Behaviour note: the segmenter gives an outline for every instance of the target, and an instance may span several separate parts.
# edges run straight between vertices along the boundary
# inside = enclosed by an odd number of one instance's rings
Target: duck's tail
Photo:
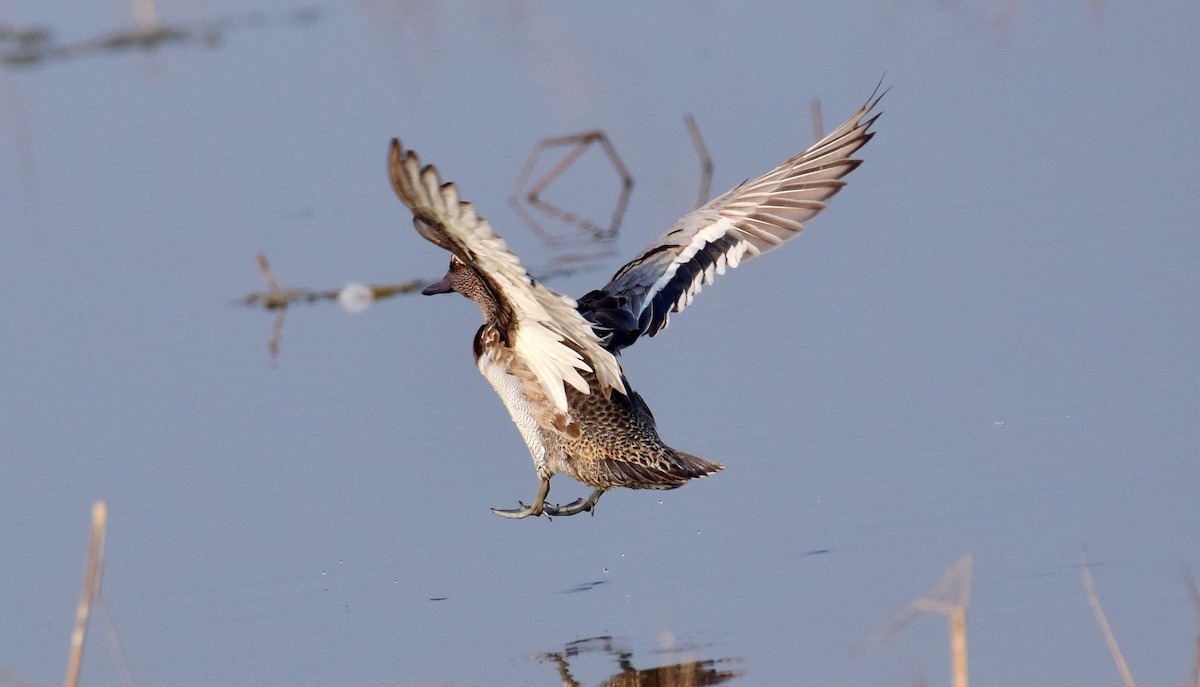
[[[724,464],[710,461],[682,451],[674,450],[678,467],[671,472],[687,479],[692,479],[706,476],[717,472],[724,468]]]
[[[636,459],[615,460],[607,459],[602,461],[604,480],[611,486],[620,486],[633,489],[655,489],[662,490],[673,489],[684,485],[690,480],[712,474],[722,469],[724,465],[706,460],[690,454],[663,446],[661,452],[651,457],[640,457]]]

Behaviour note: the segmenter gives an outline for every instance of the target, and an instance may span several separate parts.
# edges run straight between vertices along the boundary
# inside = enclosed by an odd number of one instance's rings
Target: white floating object
[[[348,312],[352,314],[360,313],[369,307],[374,302],[374,293],[369,286],[359,283],[348,283],[339,292],[337,298],[340,305]]]

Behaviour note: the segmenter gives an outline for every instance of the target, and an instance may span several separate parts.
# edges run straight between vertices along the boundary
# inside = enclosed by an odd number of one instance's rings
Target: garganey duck
[[[456,291],[479,304],[485,321],[474,337],[475,364],[503,401],[531,453],[540,484],[534,503],[509,510],[491,509],[507,518],[592,512],[601,495],[611,488],[672,489],[724,467],[673,448],[661,441],[650,408],[625,377],[617,355],[643,336],[653,336],[667,327],[670,312],[681,312],[714,277],[801,234],[807,221],[826,207],[826,201],[845,185],[843,178],[862,162],[850,157],[874,136],[870,129],[879,114],[868,117],[883,94],[877,94],[834,132],[766,174],[742,184],[684,216],[615,274],[607,284],[576,301],[550,290],[529,275],[503,241],[451,183],[442,183],[436,169],[392,139],[389,161],[390,179],[399,198],[412,210],[414,227],[421,236],[452,253],[446,277],[422,290],[427,295]],[[563,506],[546,503],[552,475],[563,472],[595,490],[588,497]]]

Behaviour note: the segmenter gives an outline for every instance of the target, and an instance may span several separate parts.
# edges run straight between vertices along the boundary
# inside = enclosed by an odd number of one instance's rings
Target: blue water
[[[855,649],[929,590],[963,553],[975,557],[968,620],[972,678],[979,684],[1115,684],[1118,679],[1079,582],[1083,554],[1133,673],[1142,684],[1181,684],[1192,670],[1198,621],[1180,570],[1200,571],[1199,417],[1200,145],[1190,131],[1200,107],[1196,4],[841,3],[833,7],[678,3],[623,9],[538,3],[160,4],[158,18],[184,35],[151,50],[90,48],[94,39],[135,25],[128,9],[57,1],[4,6],[5,26],[47,26],[60,51],[0,71],[0,671],[43,686],[60,680],[84,563],[89,507],[102,498],[110,507],[104,588],[84,658],[84,684],[122,684],[125,664],[137,684],[561,685],[558,657],[581,684],[596,684],[622,671],[688,664],[738,684],[949,684],[945,620],[923,615],[877,648]],[[505,202],[525,158],[540,137],[603,128],[637,181],[614,254],[547,283],[573,296],[589,290],[694,203],[699,171],[681,116],[694,114],[716,163],[715,193],[768,169],[812,142],[809,101],[820,98],[827,130],[855,111],[882,77],[891,88],[862,168],[802,238],[709,286],[664,334],[629,350],[623,362],[671,445],[728,464],[725,471],[672,492],[611,492],[593,516],[509,522],[487,511],[532,499],[537,483],[521,438],[470,359],[478,310],[462,298],[394,297],[352,318],[331,302],[289,308],[276,359],[267,353],[274,314],[236,304],[264,286],[254,255],[265,252],[282,286],[319,289],[440,277],[447,255],[418,237],[385,178],[387,141],[397,135],[453,179],[532,269],[553,266],[555,257]],[[617,185],[596,151],[546,196],[586,217],[607,218]],[[568,502],[587,489],[558,477],[551,497]]]

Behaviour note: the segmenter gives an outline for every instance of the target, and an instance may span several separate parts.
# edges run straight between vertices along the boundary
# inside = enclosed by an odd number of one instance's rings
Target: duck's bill
[[[432,295],[448,293],[453,290],[450,284],[449,274],[441,280],[431,284],[424,288],[421,292],[424,295]]]

